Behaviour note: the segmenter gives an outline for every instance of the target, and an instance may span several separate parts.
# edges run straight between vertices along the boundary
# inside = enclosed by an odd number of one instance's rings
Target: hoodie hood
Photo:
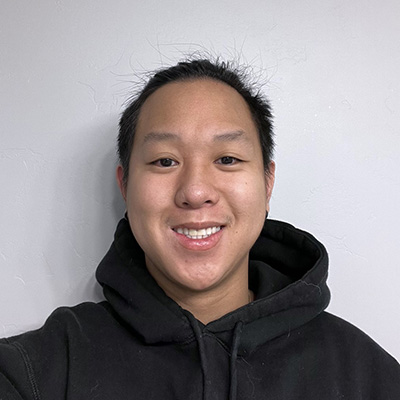
[[[330,294],[326,284],[328,266],[328,257],[324,246],[311,235],[283,222],[272,220],[267,220],[259,237],[250,252],[249,273],[249,287],[255,294],[255,301],[236,310],[205,326],[197,321],[200,331],[211,333],[230,346],[235,328],[240,324],[240,342],[237,347],[237,355],[244,355],[252,352],[262,343],[284,334],[308,322],[322,312],[328,306]],[[104,294],[118,318],[133,329],[146,344],[184,342],[198,335],[193,327],[194,317],[166,295],[149,273],[145,265],[144,253],[136,241],[131,231],[128,220],[124,218],[119,222],[112,246],[98,267],[96,275],[98,281],[103,287]]]

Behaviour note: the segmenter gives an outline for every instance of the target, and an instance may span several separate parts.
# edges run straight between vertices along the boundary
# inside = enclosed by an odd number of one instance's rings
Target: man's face
[[[137,241],[145,253],[148,270],[169,296],[176,290],[194,292],[220,288],[230,289],[235,281],[247,278],[248,258],[249,251],[261,231],[273,184],[273,178],[267,179],[264,172],[262,155],[257,131],[246,102],[234,89],[223,83],[211,79],[170,83],[160,88],[148,98],[141,109],[130,162],[129,178],[125,189],[122,184],[122,168],[117,169],[117,177],[126,202],[130,226]]]

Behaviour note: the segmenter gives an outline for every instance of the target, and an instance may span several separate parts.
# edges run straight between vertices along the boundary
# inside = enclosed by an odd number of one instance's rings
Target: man
[[[126,217],[118,224],[114,242],[97,270],[97,279],[103,287],[107,301],[99,304],[88,303],[56,310],[41,329],[0,342],[0,398],[10,399],[275,399],[400,399],[400,368],[397,362],[357,328],[323,311],[330,300],[326,283],[328,258],[324,247],[311,235],[282,222],[266,220],[274,179],[273,144],[269,104],[261,95],[252,93],[244,77],[224,63],[212,63],[207,60],[193,60],[158,72],[123,113],[120,124],[118,182],[127,207]]]

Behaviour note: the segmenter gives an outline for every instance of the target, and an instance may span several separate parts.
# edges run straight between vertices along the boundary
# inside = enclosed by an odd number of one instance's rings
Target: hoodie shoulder
[[[64,398],[66,389],[69,365],[74,354],[71,353],[71,348],[77,354],[83,355],[98,342],[94,338],[107,337],[107,331],[117,323],[108,310],[105,303],[83,303],[73,307],[61,307],[55,310],[48,318],[43,326],[39,329],[8,338],[0,339],[0,395],[7,395],[7,399],[19,399]]]
[[[319,355],[319,359],[326,365],[324,375],[327,374],[331,376],[340,377],[340,381],[359,389],[360,393],[365,393],[365,398],[378,399],[395,399],[400,393],[400,366],[396,359],[388,353],[363,331],[341,318],[324,311],[323,313],[305,326],[306,347],[314,347],[312,352]]]
[[[320,320],[317,319],[315,322],[321,325],[320,329],[327,341],[332,345],[339,344],[348,351],[356,355],[359,362],[368,358],[370,358],[377,362],[381,360],[393,365],[399,367],[399,362],[387,352],[367,334],[351,323],[326,311],[320,315]]]

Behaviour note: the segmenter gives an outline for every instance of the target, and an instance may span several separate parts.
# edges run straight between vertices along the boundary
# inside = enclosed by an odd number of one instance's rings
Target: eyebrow
[[[144,136],[143,143],[154,142],[159,142],[171,140],[178,140],[181,138],[176,134],[165,132],[149,132]]]
[[[236,140],[245,141],[247,140],[247,136],[246,136],[244,131],[240,130],[238,131],[229,132],[215,135],[214,134],[213,141],[215,142],[219,142],[219,141],[223,142],[238,141]]]
[[[180,141],[181,137],[176,134],[168,132],[149,132],[144,136],[143,143],[145,144],[151,142],[160,142],[173,140],[174,141]],[[212,139],[214,143],[215,142],[222,142],[243,141],[247,141],[248,139],[243,130],[237,130],[239,131],[228,132],[214,135]]]

